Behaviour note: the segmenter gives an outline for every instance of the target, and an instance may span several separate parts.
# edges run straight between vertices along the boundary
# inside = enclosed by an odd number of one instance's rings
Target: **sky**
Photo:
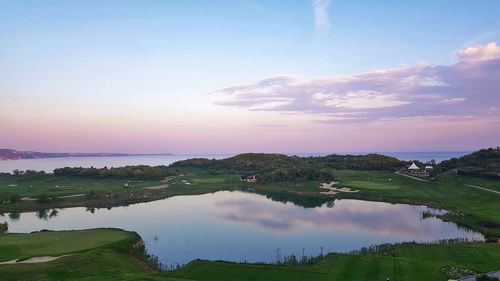
[[[438,151],[471,150],[500,145],[500,0],[353,1],[327,0],[274,0],[150,1],[0,0],[0,148],[54,152],[204,153],[278,152],[282,153],[339,152]]]

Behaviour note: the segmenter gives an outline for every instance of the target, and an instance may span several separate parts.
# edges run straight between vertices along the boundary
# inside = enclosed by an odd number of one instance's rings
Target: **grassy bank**
[[[490,188],[499,186],[500,182],[465,176],[458,176],[451,172],[440,174],[436,181],[422,182],[388,172],[337,171],[337,178],[341,185],[359,189],[359,193],[345,193],[340,195],[341,198],[352,198],[377,201],[418,204],[422,204],[445,209],[451,211],[443,218],[453,221],[484,233],[486,237],[500,237],[500,195],[485,191],[476,189],[470,186],[471,184]]]
[[[485,272],[500,269],[500,244],[469,244],[447,245],[397,245],[392,255],[368,255],[330,254],[318,264],[297,266],[283,265],[278,266],[237,264],[220,262],[196,261],[176,271],[166,273],[167,276],[207,281],[242,280],[362,280],[401,280],[413,281],[428,280],[446,280],[452,276],[448,275],[449,268],[458,268],[471,270],[477,272]]]
[[[140,280],[151,271],[145,263],[134,255],[135,247],[140,240],[138,234],[115,229],[91,229],[89,230],[43,232],[27,234],[6,234],[0,235],[0,262],[15,259],[24,260],[33,257],[66,255],[56,260],[43,263],[0,264],[0,272],[1,280]]]
[[[0,261],[19,258],[23,259],[35,256],[68,255],[49,262],[33,264],[8,264],[0,265],[0,275],[3,280],[197,280],[201,281],[224,280],[334,280],[384,280],[388,277],[392,280],[446,280],[452,276],[446,274],[457,268],[477,272],[485,272],[500,269],[500,244],[490,244],[478,243],[472,244],[426,245],[409,244],[397,245],[388,253],[359,255],[349,254],[330,254],[318,263],[310,265],[279,265],[243,264],[197,260],[175,271],[157,272],[148,267],[135,248],[140,239],[137,234],[114,229],[92,229],[93,230],[47,232],[28,234],[10,234],[0,235]]]
[[[86,207],[109,207],[156,200],[178,195],[191,195],[202,194],[222,190],[231,190],[238,187],[239,177],[235,175],[224,175],[216,177],[192,171],[187,177],[180,177],[167,182],[158,180],[139,180],[131,181],[115,179],[97,179],[81,177],[59,176],[50,174],[38,175],[28,175],[14,176],[0,175],[0,212],[18,212],[54,208],[85,206]],[[127,188],[123,187],[127,182]]]

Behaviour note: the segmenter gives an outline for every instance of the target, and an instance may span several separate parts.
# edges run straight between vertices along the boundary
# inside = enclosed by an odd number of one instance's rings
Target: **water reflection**
[[[51,209],[53,210],[47,209],[42,209],[38,211],[37,210],[36,215],[39,219],[46,220],[57,217],[57,216],[59,213],[60,212],[56,209]]]
[[[434,217],[423,219],[422,212],[440,212],[421,206],[350,200],[324,201],[320,204],[302,199],[286,203],[277,202],[258,194],[226,191],[196,196],[180,196],[152,202],[113,208],[74,208],[41,210],[37,212],[25,213],[11,213],[4,217],[0,217],[0,222],[8,220],[10,232],[29,232],[44,229],[60,230],[65,229],[79,229],[99,227],[115,227],[138,232],[143,238],[150,253],[159,256],[162,263],[170,265],[186,263],[196,258],[238,261],[275,261],[277,247],[281,249],[283,255],[301,254],[304,248],[307,255],[317,255],[323,246],[325,252],[334,251],[344,252],[375,244],[408,241],[431,241],[454,238],[483,239],[481,234],[457,227],[455,224],[442,221]],[[304,208],[296,205],[297,202],[304,202],[313,208]]]
[[[220,200],[215,203],[218,216],[230,221],[249,224],[260,229],[277,232],[294,232],[309,228],[336,229],[369,233],[376,235],[389,235],[403,237],[409,240],[427,240],[435,234],[438,228],[443,227],[443,222],[435,217],[422,222],[422,213],[430,209],[423,206],[413,206],[398,204],[392,204],[354,200],[339,200],[333,206],[331,201],[320,207],[304,209],[291,204],[280,204],[261,198],[253,198],[243,197]]]
[[[11,212],[13,213],[9,213],[9,216],[8,214],[10,220],[12,221],[16,221],[20,219],[21,214],[18,212]]]

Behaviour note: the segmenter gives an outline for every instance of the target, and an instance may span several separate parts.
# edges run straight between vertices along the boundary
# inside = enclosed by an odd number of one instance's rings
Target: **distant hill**
[[[282,154],[246,153],[237,155],[233,157],[222,159],[210,159],[198,158],[179,161],[171,164],[171,167],[186,167],[206,169],[214,172],[233,173],[239,173],[242,175],[258,175],[259,182],[273,182],[285,180],[293,181],[316,180],[327,180],[332,179],[332,169],[376,170],[392,170],[402,167],[407,163],[396,158],[377,154],[359,155],[333,155],[313,157],[307,157],[289,156]]]
[[[449,160],[443,161],[439,164],[441,171],[456,170],[458,174],[479,176],[479,177],[495,179],[500,179],[500,147],[495,148],[482,149],[459,158],[453,158]]]
[[[116,156],[121,156],[142,155],[160,155],[158,154],[137,154],[115,153],[48,153],[44,152],[24,151],[20,151],[9,149],[0,149],[0,160],[6,160],[27,159],[50,158],[76,157],[93,157]],[[161,154],[164,155],[169,155],[167,154]]]

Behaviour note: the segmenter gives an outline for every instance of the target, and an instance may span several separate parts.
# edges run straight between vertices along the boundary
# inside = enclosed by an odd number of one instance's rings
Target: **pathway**
[[[498,194],[500,194],[500,191],[498,191],[482,187],[474,185],[467,184],[468,186],[472,187],[486,191]]]

